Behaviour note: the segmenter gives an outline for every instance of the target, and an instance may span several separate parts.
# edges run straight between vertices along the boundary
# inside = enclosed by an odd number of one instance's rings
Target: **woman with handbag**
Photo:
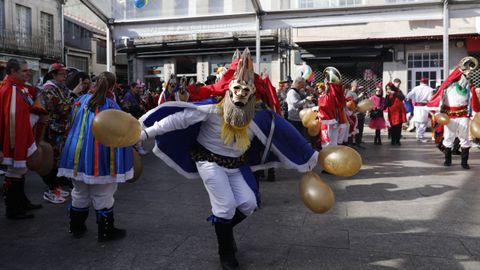
[[[386,122],[384,118],[383,112],[385,108],[385,99],[383,96],[383,91],[380,85],[375,88],[375,95],[369,98],[373,101],[374,105],[372,109],[369,113],[370,118],[369,127],[375,130],[374,145],[381,145],[381,129],[386,129]]]

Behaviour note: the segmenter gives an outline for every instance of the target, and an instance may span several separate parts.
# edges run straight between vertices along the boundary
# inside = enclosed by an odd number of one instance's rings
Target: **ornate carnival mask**
[[[252,60],[250,52],[248,48],[246,48],[240,57],[237,68],[229,85],[229,90],[228,94],[235,105],[242,107],[246,105],[251,98],[255,98],[255,96],[252,97],[256,91],[254,80],[253,60]]]
[[[472,72],[478,68],[479,64],[477,59],[473,57],[469,56],[461,59],[459,63],[459,68],[460,68],[467,79],[470,79],[471,75]]]
[[[340,84],[342,79],[340,72],[334,67],[329,66],[324,69],[323,74],[325,82],[326,83],[331,83]]]

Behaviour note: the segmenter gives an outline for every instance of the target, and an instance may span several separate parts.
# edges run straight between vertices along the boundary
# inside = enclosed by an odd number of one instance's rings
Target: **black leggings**
[[[381,142],[381,129],[376,129],[375,132],[375,136],[374,141],[377,142]]]
[[[402,124],[397,125],[391,126],[391,140],[392,144],[396,144],[400,143],[401,134],[402,128]]]

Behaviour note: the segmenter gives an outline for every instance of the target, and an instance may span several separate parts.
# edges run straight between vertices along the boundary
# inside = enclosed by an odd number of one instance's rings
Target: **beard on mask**
[[[223,111],[223,117],[225,122],[231,126],[236,127],[243,127],[249,124],[252,120],[255,114],[255,109],[256,99],[254,94],[250,96],[246,104],[241,107],[234,104],[231,96],[231,92],[227,91],[224,98]]]

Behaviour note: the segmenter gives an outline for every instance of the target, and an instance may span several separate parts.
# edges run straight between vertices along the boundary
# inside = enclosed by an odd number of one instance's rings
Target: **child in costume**
[[[72,124],[61,157],[58,176],[63,176],[73,179],[72,202],[70,208],[70,231],[76,239],[82,237],[86,231],[85,222],[88,216],[90,202],[92,202],[97,214],[98,242],[120,239],[125,237],[126,231],[114,227],[114,217],[113,212],[114,196],[118,184],[133,178],[133,151],[131,147],[119,148],[107,147],[101,144],[94,138],[91,127],[95,116],[102,111],[109,109],[121,109],[112,99],[108,98],[108,92],[112,91],[116,81],[115,75],[109,72],[103,72],[98,76],[97,85],[95,93],[83,95],[75,101],[72,115]]]

